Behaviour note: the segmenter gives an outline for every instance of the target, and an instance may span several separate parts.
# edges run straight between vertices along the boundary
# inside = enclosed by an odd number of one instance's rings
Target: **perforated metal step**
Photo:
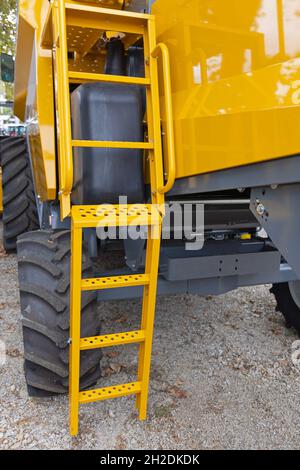
[[[92,402],[99,401],[121,397],[141,393],[141,382],[133,382],[130,383],[108,387],[87,391],[81,392],[79,394],[79,403],[83,404]]]
[[[100,227],[135,226],[158,226],[161,222],[161,216],[156,206],[152,204],[134,204],[132,205],[104,205],[82,206],[73,206],[71,211],[73,226],[79,228],[83,228],[87,227],[91,228]]]
[[[81,285],[83,291],[100,290],[104,289],[119,288],[128,287],[141,286],[148,285],[150,280],[149,275],[145,274],[137,274],[135,275],[118,276],[110,277],[83,279]]]
[[[97,337],[93,337],[81,338],[80,343],[80,350],[87,350],[101,348],[130,344],[139,343],[145,340],[145,330],[136,330],[138,331],[133,331],[114,334],[102,335]]]

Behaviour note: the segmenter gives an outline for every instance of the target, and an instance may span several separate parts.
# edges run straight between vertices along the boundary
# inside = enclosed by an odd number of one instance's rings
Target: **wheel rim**
[[[292,281],[290,282],[289,283],[289,287],[291,295],[295,303],[300,310],[300,281]]]

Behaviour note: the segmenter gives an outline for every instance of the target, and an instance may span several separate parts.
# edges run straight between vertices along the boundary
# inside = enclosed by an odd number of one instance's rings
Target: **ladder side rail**
[[[147,246],[146,263],[145,272],[149,275],[150,279],[149,285],[144,287],[144,291],[142,307],[142,314],[141,329],[146,331],[145,341],[140,344],[138,374],[138,380],[141,384],[142,387],[141,392],[136,399],[136,405],[139,410],[139,416],[141,420],[145,420],[147,413],[147,407],[150,373],[154,325],[156,304],[157,284],[160,251],[162,223],[158,225],[149,227]]]
[[[70,196],[73,184],[73,161],[72,138],[71,119],[70,100],[68,70],[68,59],[67,38],[66,25],[65,0],[55,0],[53,5],[54,13],[54,20],[56,32],[55,36],[58,38],[55,44],[57,69],[56,74],[58,92],[57,113],[58,111],[59,134],[60,147],[59,158],[59,177],[60,181],[59,196],[61,207],[61,218],[63,219],[70,215]]]
[[[70,347],[69,370],[69,390],[70,412],[70,432],[72,436],[77,435],[78,431],[79,398],[80,380],[80,335],[81,313],[81,299],[82,293],[81,289],[82,275],[82,228],[75,228],[72,224],[71,235],[71,266],[70,275],[71,279],[70,300]]]
[[[163,174],[163,166],[162,162],[163,158],[161,132],[160,107],[158,76],[158,69],[157,60],[152,57],[151,53],[156,46],[156,31],[154,18],[150,18],[145,26],[144,41],[145,67],[145,74],[146,78],[150,78],[151,85],[146,90],[147,117],[148,127],[148,141],[154,143],[154,149],[149,151],[150,183],[151,187],[152,203],[156,204],[160,207],[164,204],[164,196],[157,191],[162,186],[164,181]]]
[[[78,431],[78,420],[79,404],[132,394],[136,394],[136,404],[139,410],[139,418],[145,420],[147,413],[147,407],[154,325],[162,224],[161,216],[164,212],[164,195],[158,191],[164,184],[159,90],[158,69],[157,59],[151,55],[156,46],[155,18],[148,15],[146,21],[140,26],[144,40],[145,79],[149,84],[146,88],[148,131],[148,142],[142,143],[122,143],[123,148],[138,146],[148,151],[150,172],[151,200],[156,209],[152,206],[142,205],[147,208],[142,220],[146,222],[149,228],[146,250],[146,257],[145,276],[147,280],[144,287],[142,309],[141,330],[135,332],[139,341],[135,341],[134,336],[130,340],[125,337],[127,333],[95,337],[90,339],[80,337],[81,296],[86,284],[82,279],[82,233],[83,227],[93,227],[105,217],[107,226],[118,226],[118,222],[109,217],[105,212],[101,215],[93,212],[93,206],[86,212],[91,215],[87,218],[83,207],[72,209],[71,272],[71,286],[70,335],[71,339],[70,350],[70,427],[71,435],[76,435]],[[106,347],[112,343],[125,344],[131,342],[140,342],[138,373],[138,381],[134,383],[80,392],[80,348]],[[60,8],[58,17],[60,34],[59,38],[60,42],[60,61],[59,65],[61,73],[66,69],[64,76],[59,84],[60,96],[58,103],[61,109],[61,115],[69,124],[63,128],[64,136],[64,152],[68,149],[69,153],[64,154],[65,158],[63,170],[67,172],[67,166],[72,164],[72,146],[87,146],[120,145],[120,142],[114,142],[72,141],[69,94],[69,82],[65,12],[65,5],[64,0],[58,0]],[[133,216],[131,206],[116,206],[122,213],[127,210],[129,218],[126,225],[134,224],[139,226],[142,222],[130,221]],[[97,288],[101,288],[101,282],[115,283],[121,287],[123,282],[113,278],[105,278],[97,282]],[[107,14],[107,22],[112,30],[124,31],[116,26],[113,17]],[[86,22],[99,23],[98,18],[86,18]],[[156,218],[152,218],[152,209],[160,212]],[[96,280],[88,280],[88,288],[92,282],[96,283]],[[143,213],[143,209],[136,209],[136,213]],[[136,279],[137,284],[142,280]],[[134,335],[134,331],[127,334]],[[74,19],[79,22],[79,17]],[[89,346],[85,345],[89,340]]]

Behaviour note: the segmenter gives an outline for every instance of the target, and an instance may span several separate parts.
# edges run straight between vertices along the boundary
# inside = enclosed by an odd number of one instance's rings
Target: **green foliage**
[[[17,0],[0,0],[0,52],[6,53],[14,56],[15,50],[16,24],[17,8]],[[0,95],[5,96],[6,99],[11,100],[13,97],[13,87],[11,84],[0,82]]]
[[[17,0],[5,0],[0,2],[0,22],[1,26],[0,31],[0,52],[3,52],[14,55],[15,46],[16,24]]]

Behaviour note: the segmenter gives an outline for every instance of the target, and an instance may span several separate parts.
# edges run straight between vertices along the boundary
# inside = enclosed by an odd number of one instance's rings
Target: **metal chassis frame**
[[[273,232],[274,224],[278,223],[273,219],[271,224],[270,219],[266,222],[263,217],[259,216],[253,205],[258,193],[262,199],[261,188],[275,188],[279,185],[294,185],[299,182],[300,168],[300,155],[294,155],[275,160],[215,172],[176,180],[172,190],[168,193],[168,197],[180,196],[235,189],[251,188],[252,194],[251,210],[258,220],[268,231],[272,230],[273,238],[280,238],[277,227],[275,235]],[[220,294],[242,286],[286,282],[297,280],[300,275],[300,268],[292,269],[285,261],[277,270],[266,273],[257,272],[253,274],[225,276],[221,273],[214,277],[191,280],[186,272],[186,279],[181,281],[169,281],[160,277],[158,283],[158,294],[164,294],[179,293]],[[100,298],[113,299],[139,297],[141,293],[139,288],[129,288],[120,290],[106,291],[100,294]],[[62,228],[59,220],[60,212],[55,203],[50,209],[46,210],[47,215],[51,215],[51,225],[55,228]],[[129,254],[128,264],[130,268],[134,270],[134,259],[140,257],[141,244],[135,246],[139,253],[135,255],[135,248],[132,243],[127,249]],[[276,245],[280,251],[287,259],[284,241],[280,240]],[[67,218],[66,223],[65,227],[70,224]],[[296,246],[293,240],[293,251]],[[205,263],[204,257],[201,262]]]
[[[269,284],[284,283],[297,280],[297,276],[290,266],[285,263],[281,263],[278,270],[268,273],[258,273],[245,275],[221,276],[210,278],[205,278],[196,280],[174,281],[169,281],[160,276],[158,280],[157,295],[163,295],[191,294],[196,295],[221,295],[241,287],[246,287]],[[98,301],[105,301],[122,300],[140,298],[142,295],[142,289],[135,287],[129,287],[125,289],[113,289],[100,292],[98,296]]]
[[[169,197],[197,194],[234,189],[251,188],[252,192],[252,201],[250,207],[258,222],[269,231],[272,230],[272,238],[277,241],[276,245],[282,255],[286,255],[284,245],[287,241],[282,240],[279,233],[278,222],[279,215],[270,210],[270,202],[268,205],[269,213],[274,216],[271,224],[269,215],[267,224],[253,206],[256,202],[258,192],[262,203],[266,203],[262,195],[262,191],[267,188],[273,195],[272,206],[277,201],[282,200],[282,190],[289,202],[296,185],[298,194],[300,167],[300,154],[276,160],[246,166],[177,180],[172,190],[168,193]],[[158,295],[182,294],[217,295],[225,293],[240,287],[291,282],[299,279],[300,268],[294,264],[294,269],[283,259],[278,269],[267,272],[258,271],[250,274],[226,276],[222,273],[214,277],[190,280],[187,275],[186,280],[176,281],[169,281],[160,276],[158,280]],[[105,291],[99,295],[99,300],[117,300],[141,297],[141,290],[137,288],[129,288],[125,290]],[[300,229],[295,212],[297,204],[293,202],[293,210],[287,221],[291,224],[290,232],[295,234],[291,242],[292,248],[292,254],[288,261],[293,262],[293,253],[295,253],[297,236]],[[204,257],[201,263],[205,263]]]
[[[287,184],[274,187],[261,187],[252,189],[251,194],[251,198],[250,209],[261,225],[266,231],[273,242],[284,258],[291,266],[300,279],[300,252],[299,248],[300,230],[300,224],[298,212],[299,211],[300,189],[300,183],[297,184]]]
[[[242,188],[250,188],[283,184],[290,184],[299,182],[300,178],[300,155],[295,155],[275,160],[229,169],[211,173],[204,174],[176,180],[173,189],[168,193],[168,197],[196,194]]]

